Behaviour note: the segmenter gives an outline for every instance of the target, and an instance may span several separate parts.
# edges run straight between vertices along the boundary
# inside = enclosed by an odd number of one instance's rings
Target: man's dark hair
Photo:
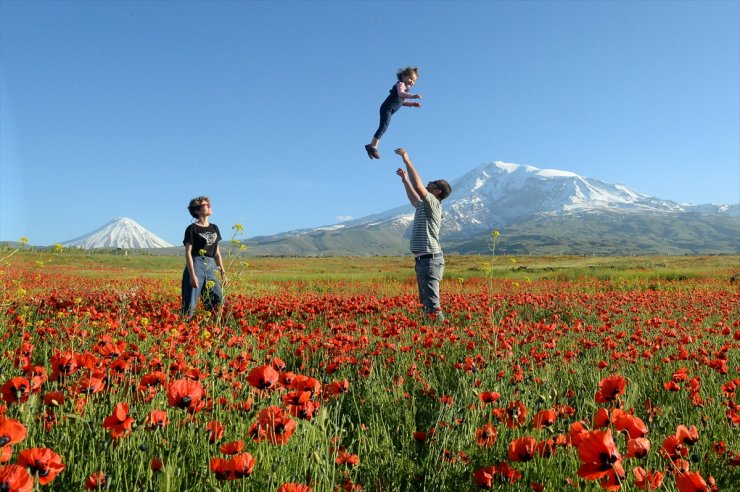
[[[452,190],[451,187],[447,181],[443,179],[438,179],[440,180],[435,181],[436,184],[439,188],[441,190],[440,201],[445,199],[446,198],[450,195]]]

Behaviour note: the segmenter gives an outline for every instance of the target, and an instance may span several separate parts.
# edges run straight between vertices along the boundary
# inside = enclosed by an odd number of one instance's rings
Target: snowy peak
[[[135,221],[125,217],[118,217],[96,230],[84,236],[62,243],[63,246],[86,249],[109,248],[133,249],[170,247],[173,246],[146,229]]]
[[[453,193],[447,205],[447,227],[452,231],[459,231],[471,226],[483,228],[490,228],[512,223],[527,217],[546,215],[565,215],[577,213],[617,212],[640,212],[663,213],[687,211],[687,208],[677,203],[640,194],[623,185],[606,183],[598,180],[583,177],[571,172],[554,169],[540,169],[532,166],[507,163],[498,161],[484,164],[469,172],[452,183]]]

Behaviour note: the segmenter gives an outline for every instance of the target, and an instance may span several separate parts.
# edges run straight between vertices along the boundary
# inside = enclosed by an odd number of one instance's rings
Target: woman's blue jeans
[[[198,288],[193,288],[190,284],[190,275],[186,266],[183,273],[182,280],[182,313],[189,317],[193,316],[197,305],[198,299],[202,297],[205,309],[211,310],[221,304],[223,296],[220,283],[216,275],[217,269],[214,259],[210,257],[198,256],[193,256],[193,262],[195,275],[198,279]]]

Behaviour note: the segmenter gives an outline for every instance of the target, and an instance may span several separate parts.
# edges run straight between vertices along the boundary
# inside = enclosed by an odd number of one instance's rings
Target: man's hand
[[[400,168],[398,168],[396,172],[397,175],[401,177],[404,182],[408,181],[407,180],[407,173],[404,169]]]
[[[407,152],[402,148],[398,148],[394,150],[394,152],[402,157],[407,156]]]

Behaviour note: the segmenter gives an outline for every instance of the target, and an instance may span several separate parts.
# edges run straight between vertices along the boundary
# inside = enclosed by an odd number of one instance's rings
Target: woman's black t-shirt
[[[192,244],[192,256],[194,257],[203,255],[209,257],[214,257],[218,243],[222,238],[218,226],[214,224],[210,224],[205,228],[194,223],[186,228],[183,243],[184,245],[188,244]]]

